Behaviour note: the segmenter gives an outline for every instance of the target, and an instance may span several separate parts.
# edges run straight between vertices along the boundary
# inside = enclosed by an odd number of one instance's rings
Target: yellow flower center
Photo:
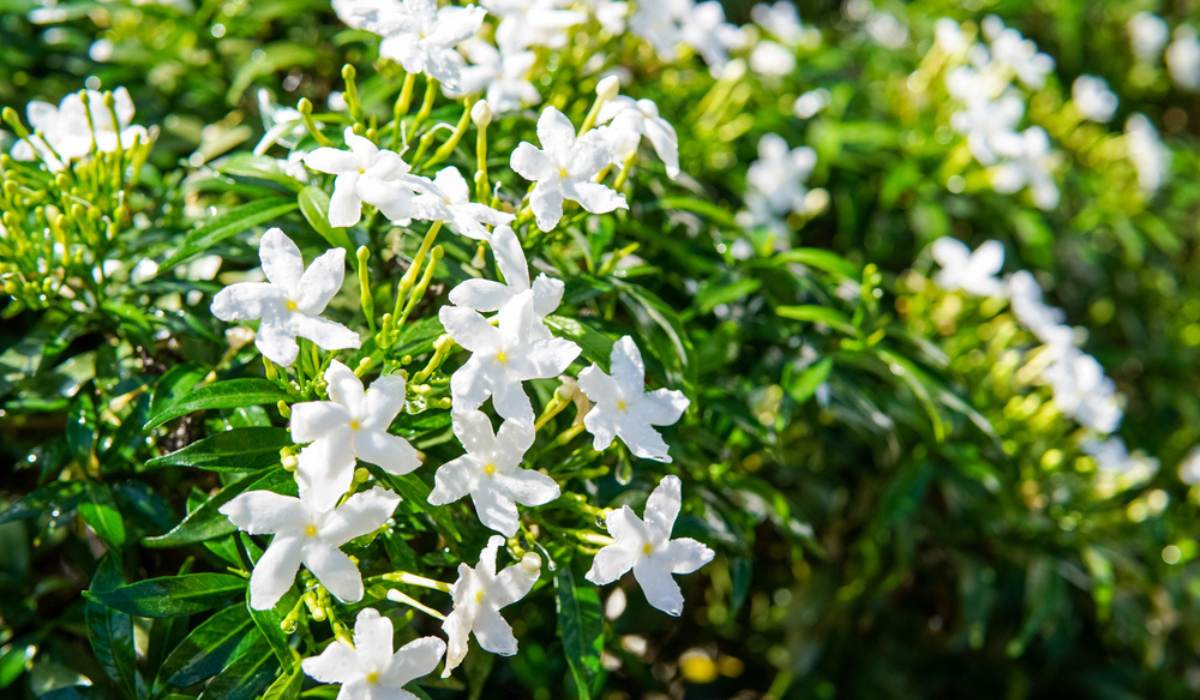
[[[360,422],[356,419],[352,419],[349,424],[350,429],[353,431],[359,431],[362,426]]]
[[[305,535],[310,538],[316,537],[318,533],[318,529],[315,525],[310,523],[306,526],[305,531]]]
[[[495,358],[498,363],[502,365],[506,365],[508,360],[508,355],[504,351],[500,351],[496,353]]]
[[[618,411],[624,412],[628,409],[628,405],[626,401],[622,400],[618,400],[616,403],[616,407]]]
[[[475,594],[475,602],[478,604],[482,603],[484,599],[484,590],[477,590]]]
[[[490,463],[485,464],[483,468],[484,473],[489,476],[493,476],[496,471],[496,464],[488,462]]]
[[[298,305],[295,301],[288,299],[285,304],[287,311],[293,312],[298,309]]]
[[[653,546],[649,543],[644,543],[642,548],[643,554],[648,556],[653,553]]]
[[[361,174],[365,174],[365,169],[364,167],[360,167],[358,168],[358,172],[361,176]]]
[[[366,680],[368,684],[374,684],[378,683],[381,674],[377,671],[372,671],[366,675]]]
[[[565,179],[569,178],[569,171],[565,168],[560,168],[558,174],[560,178]]]

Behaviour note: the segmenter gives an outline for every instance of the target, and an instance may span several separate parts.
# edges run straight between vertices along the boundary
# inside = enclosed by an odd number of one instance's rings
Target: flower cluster
[[[72,162],[83,158],[93,152],[110,153],[133,148],[149,139],[150,135],[144,127],[131,123],[136,109],[126,88],[119,88],[109,93],[102,93],[96,90],[85,90],[67,95],[57,106],[48,102],[36,101],[28,103],[26,114],[33,132],[13,146],[12,156],[17,160],[26,161],[40,160],[52,171],[60,171]]]

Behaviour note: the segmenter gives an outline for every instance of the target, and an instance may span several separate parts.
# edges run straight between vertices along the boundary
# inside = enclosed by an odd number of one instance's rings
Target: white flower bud
[[[486,128],[492,121],[493,117],[493,113],[489,105],[486,100],[481,99],[472,106],[471,111],[471,118],[476,127],[481,128]]]
[[[596,88],[597,97],[602,101],[607,101],[617,96],[620,90],[620,80],[614,75],[609,75],[600,80]]]
[[[241,349],[255,340],[255,331],[246,327],[231,327],[225,331],[225,336],[231,350],[236,351]]]

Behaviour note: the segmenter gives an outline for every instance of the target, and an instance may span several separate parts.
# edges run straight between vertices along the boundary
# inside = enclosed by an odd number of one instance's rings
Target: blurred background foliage
[[[1125,26],[1136,11],[1156,11],[1174,26],[1200,17],[1197,2],[919,0],[907,3],[799,2],[801,17],[822,31],[821,45],[800,50],[796,71],[783,83],[746,76],[715,107],[704,99],[716,87],[701,62],[664,66],[627,45],[614,51],[634,73],[629,94],[654,99],[679,132],[684,178],[678,185],[652,184],[628,218],[587,232],[598,252],[636,241],[640,248],[617,274],[567,266],[568,301],[582,308],[625,283],[623,305],[606,313],[613,326],[641,326],[666,377],[683,380],[698,409],[670,440],[690,491],[689,528],[721,552],[714,564],[687,582],[688,607],[681,621],[631,610],[607,624],[601,697],[642,697],[649,691],[689,697],[1191,697],[1200,691],[1200,572],[1195,541],[1197,493],[1179,479],[1176,468],[1200,439],[1199,97],[1172,87],[1163,67],[1133,62]],[[191,423],[144,440],[144,415],[176,379],[217,362],[224,342],[203,304],[144,314],[162,295],[215,290],[214,282],[162,281],[157,288],[123,291],[124,314],[22,308],[10,299],[0,331],[0,490],[12,503],[0,521],[0,690],[14,697],[120,696],[88,639],[104,619],[80,591],[113,583],[99,562],[114,549],[134,579],[177,573],[195,552],[138,547],[139,539],[171,529],[188,499],[202,500],[216,481],[141,468],[144,461],[206,431]],[[359,65],[365,103],[394,89],[365,37],[339,24],[323,0],[179,0],[169,3],[0,0],[0,102],[19,108],[32,99],[55,99],[85,84],[129,88],[141,122],[162,127],[137,209],[153,223],[118,253],[130,260],[167,247],[185,230],[244,198],[248,190],[180,176],[235,150],[249,150],[264,131],[258,90],[289,106],[304,96],[323,106],[341,86],[341,64]],[[946,188],[954,142],[936,94],[924,95],[910,80],[929,48],[937,17],[976,21],[996,13],[1057,59],[1048,84],[1031,96],[1028,113],[1062,145],[1061,205],[1043,212],[1020,196]],[[944,235],[1005,243],[1008,270],[1031,269],[1127,398],[1121,437],[1162,464],[1136,483],[1104,484],[1044,385],[1030,377],[1031,339],[1003,305],[945,293],[931,283],[927,245]],[[1062,114],[1074,78],[1084,72],[1103,76],[1121,99],[1114,125],[1137,111],[1153,119],[1173,153],[1170,178],[1152,199],[1141,195],[1128,163],[1096,154]],[[768,233],[738,224],[746,169],[767,132],[817,151],[815,183],[830,196],[823,212],[789,221],[789,250],[775,253]],[[468,671],[475,694],[556,698],[571,687],[547,599],[521,606],[521,655]],[[185,621],[134,624],[141,672],[152,678],[186,630]],[[883,47],[865,27],[881,12],[899,21],[907,34],[898,47]],[[816,87],[830,90],[830,106],[808,121],[792,116],[795,97]],[[60,477],[72,463],[101,458],[102,491]],[[100,514],[111,504],[125,521],[115,543]],[[269,418],[249,410],[220,418],[228,424],[259,425]],[[238,243],[223,251],[228,262],[253,266],[250,249]],[[730,2],[729,18],[745,22],[750,2]],[[109,405],[139,386],[147,390],[127,405]],[[562,75],[547,70],[547,93]],[[413,515],[413,531],[431,526]]]

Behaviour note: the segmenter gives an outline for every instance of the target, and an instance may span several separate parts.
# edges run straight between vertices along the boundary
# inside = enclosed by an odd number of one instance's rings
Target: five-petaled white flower
[[[487,240],[490,234],[484,225],[494,226],[511,222],[514,216],[479,203],[470,202],[468,185],[456,167],[448,166],[437,173],[430,188],[413,200],[413,216],[423,220],[436,220],[446,222],[458,233],[476,240]]]
[[[131,147],[136,140],[146,140],[147,132],[144,127],[131,124],[135,111],[135,106],[127,90],[122,86],[113,91],[113,109],[111,113],[104,103],[104,94],[93,89],[67,94],[58,105],[41,101],[30,102],[26,109],[30,125],[35,133],[28,142],[23,139],[14,145],[12,154],[15,159],[25,161],[40,158],[52,172],[60,170],[70,161],[86,156],[94,145],[98,152],[113,152],[120,145],[125,148]],[[83,98],[84,93],[87,97],[86,107]]]
[[[584,425],[594,436],[594,449],[605,450],[617,436],[639,457],[665,462],[671,462],[667,444],[653,427],[675,424],[690,403],[681,391],[660,388],[650,393],[645,391],[644,366],[640,352],[630,336],[624,336],[613,345],[610,357],[611,376],[594,364],[581,372],[578,379],[579,387],[594,404],[584,417]]]
[[[259,252],[262,268],[269,282],[247,282],[230,285],[216,294],[210,307],[212,312],[221,321],[241,321],[262,319],[254,342],[262,354],[276,364],[290,367],[299,352],[296,337],[307,338],[326,351],[360,347],[358,334],[338,323],[319,317],[343,283],[345,250],[338,248],[329,250],[320,256],[305,270],[299,248],[278,228],[271,228],[262,236]]]
[[[537,131],[542,148],[538,148],[527,142],[521,142],[511,155],[511,166],[521,177],[537,182],[530,196],[530,205],[535,215],[538,227],[543,231],[551,231],[562,217],[564,199],[576,201],[587,211],[598,214],[607,213],[619,208],[628,208],[624,196],[604,185],[590,181],[611,158],[609,145],[600,132],[594,131],[578,139],[570,121],[559,110],[548,106],[539,117]]]
[[[635,100],[625,96],[617,96],[605,103],[601,109],[597,121],[601,124],[611,124],[609,133],[612,138],[614,161],[618,165],[636,149],[641,137],[645,137],[651,144],[655,152],[665,165],[668,176],[673,179],[679,175],[679,164],[677,135],[672,125],[660,116],[656,104],[648,99]]]
[[[748,198],[752,208],[776,214],[786,214],[793,211],[800,212],[807,210],[806,198],[808,191],[805,183],[816,164],[816,152],[806,146],[791,149],[783,138],[776,134],[765,134],[758,143],[758,160],[751,164],[747,172],[747,182],[751,189]]]
[[[531,403],[522,386],[525,380],[558,377],[580,353],[579,346],[567,340],[550,336],[535,314],[532,289],[517,295],[499,310],[498,327],[494,327],[480,314],[472,309],[446,306],[439,311],[439,318],[446,331],[455,341],[473,354],[451,377],[451,394],[454,410],[461,411],[477,409],[490,395],[495,410],[502,418],[532,423],[534,417]]]
[[[1059,159],[1053,152],[1048,135],[1042,128],[1034,126],[1020,132],[997,137],[995,145],[1003,160],[991,169],[992,186],[998,193],[1011,194],[1027,186],[1036,207],[1049,211],[1058,205],[1060,193],[1052,175]]]
[[[372,608],[366,608],[359,612],[355,621],[353,646],[337,638],[317,656],[307,658],[302,661],[302,668],[306,674],[323,683],[334,683],[343,685],[337,697],[340,700],[418,700],[418,696],[403,689],[404,684],[433,672],[446,649],[445,643],[437,637],[429,636],[416,639],[406,644],[393,653],[393,626],[391,620]]]
[[[331,507],[351,486],[357,458],[379,466],[389,473],[403,475],[415,470],[421,463],[417,452],[405,439],[387,432],[391,423],[404,406],[406,394],[405,378],[399,375],[380,376],[365,392],[362,381],[345,365],[334,359],[324,374],[330,400],[298,403],[291,407],[290,428],[293,440],[298,443],[311,443],[300,452],[296,476],[299,483],[313,492],[313,501],[321,508]]]
[[[598,551],[586,578],[597,585],[604,585],[615,581],[631,569],[650,604],[671,615],[679,616],[682,612],[684,601],[679,587],[671,575],[693,573],[713,559],[715,553],[709,547],[691,538],[670,539],[670,535],[681,506],[681,483],[677,476],[670,475],[665,477],[649,496],[644,511],[645,519],[638,518],[628,504],[608,513],[606,520],[607,529],[616,541]]]
[[[567,38],[566,29],[586,21],[587,15],[579,11],[564,9],[567,0],[480,0],[488,12],[500,18],[500,23],[496,30],[496,40],[503,53],[513,53],[530,46],[542,46],[555,49],[565,47]]]
[[[457,90],[448,90],[451,97],[484,92],[489,107],[497,114],[514,111],[522,107],[538,103],[542,97],[528,77],[537,56],[531,51],[501,51],[491,44],[481,39],[475,38],[464,42],[460,49],[471,63],[463,69]]]
[[[344,133],[345,142],[349,150],[321,147],[307,154],[303,159],[306,165],[316,171],[336,175],[328,216],[330,225],[336,227],[350,227],[360,221],[362,202],[376,206],[390,221],[405,224],[411,219],[413,193],[424,191],[428,188],[427,180],[408,174],[410,169],[398,153],[377,147],[374,143],[347,128]]]
[[[505,225],[496,227],[492,234],[491,246],[497,262],[504,279],[504,283],[481,278],[466,280],[450,291],[449,298],[454,305],[482,312],[490,312],[498,310],[520,293],[532,289],[534,313],[540,319],[553,312],[558,306],[563,296],[564,286],[563,281],[541,274],[531,284],[525,255],[511,227]],[[545,337],[549,337],[547,328],[535,326],[534,331],[547,330]]]
[[[501,536],[492,536],[480,554],[478,564],[473,568],[462,562],[458,568],[458,577],[451,591],[454,607],[443,623],[448,642],[443,678],[460,664],[467,652],[469,635],[473,633],[481,648],[488,652],[508,656],[516,654],[518,645],[511,628],[498,611],[521,599],[529,592],[540,576],[541,564],[540,558],[532,552],[526,553],[521,560],[497,573],[496,568],[497,549],[505,542]]]
[[[454,47],[476,34],[486,15],[485,9],[473,5],[439,8],[436,0],[406,0],[385,4],[370,0],[336,0],[333,5],[340,19],[350,26],[368,31],[383,37],[380,47],[380,56],[398,61],[408,73],[425,73],[451,88],[456,88],[464,61]]]
[[[559,498],[560,490],[556,482],[548,476],[520,466],[526,452],[534,443],[535,431],[531,425],[509,419],[494,434],[491,422],[487,415],[477,410],[456,412],[453,416],[453,427],[455,434],[468,453],[440,466],[435,475],[435,487],[428,499],[433,505],[446,505],[470,494],[480,521],[487,527],[509,537],[517,533],[518,511],[516,505],[539,506]]]
[[[991,240],[985,242],[972,252],[965,244],[955,238],[943,237],[934,242],[931,249],[933,257],[941,268],[933,279],[939,286],[948,291],[962,290],[970,294],[987,297],[1002,295],[1005,291],[1005,286],[996,276],[1001,270],[1004,260],[1004,249],[998,241]]]
[[[395,494],[378,487],[353,495],[334,510],[322,510],[314,505],[309,494],[302,490],[300,499],[263,490],[245,492],[218,509],[240,529],[252,535],[274,534],[272,541],[254,567],[250,582],[250,607],[260,610],[272,608],[291,586],[302,563],[331,593],[344,602],[356,602],[363,597],[363,582],[357,565],[339,548],[349,541],[374,531],[390,518],[400,500]]]

